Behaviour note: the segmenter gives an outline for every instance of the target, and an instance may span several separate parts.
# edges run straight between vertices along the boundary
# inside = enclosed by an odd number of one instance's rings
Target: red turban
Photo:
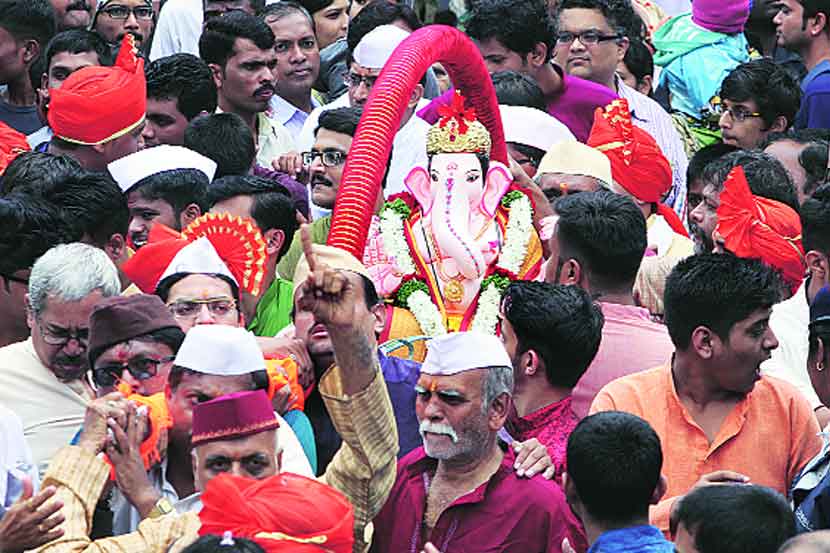
[[[354,541],[353,532],[354,518],[352,506],[340,492],[316,480],[289,473],[283,473],[261,480],[253,480],[223,473],[209,481],[201,498],[204,506],[199,515],[201,522],[200,535],[221,535],[230,530],[235,537],[253,539],[268,553],[351,553]]]
[[[0,122],[0,175],[2,175],[7,167],[19,154],[31,150],[25,135],[10,127],[7,124]]]
[[[604,153],[610,161],[613,179],[633,196],[643,202],[656,203],[659,212],[676,233],[687,236],[686,230],[674,211],[660,203],[664,195],[672,188],[672,168],[654,138],[646,131],[633,124],[627,101],[623,99],[616,99],[605,108],[596,110],[592,129],[587,141],[588,145]]]
[[[716,232],[723,237],[725,248],[741,258],[759,258],[765,263],[781,271],[786,281],[795,291],[801,284],[804,277],[806,268],[802,243],[800,216],[790,207],[775,200],[754,196],[751,192],[742,167],[737,166],[729,173],[720,196],[720,204],[717,210],[718,221]]]
[[[144,61],[138,58],[133,36],[127,32],[122,43],[118,57],[113,67],[92,66],[80,69],[67,78],[61,87],[51,91],[48,115],[49,124],[57,137],[67,142],[83,145],[93,145],[102,144],[123,136],[138,127],[144,120],[146,109],[146,82],[144,72]]]

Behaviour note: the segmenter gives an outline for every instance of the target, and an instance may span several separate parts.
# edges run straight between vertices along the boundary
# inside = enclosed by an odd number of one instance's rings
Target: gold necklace
[[[443,290],[444,299],[449,303],[458,304],[463,300],[465,291],[462,282],[463,277],[461,277],[459,272],[452,276],[447,275],[443,266],[443,255],[438,245],[433,232],[430,227],[429,234],[430,241],[436,253],[436,257],[435,261],[437,266],[439,275],[445,283]],[[486,223],[472,241],[476,242],[479,240],[489,228],[492,223],[492,219]]]

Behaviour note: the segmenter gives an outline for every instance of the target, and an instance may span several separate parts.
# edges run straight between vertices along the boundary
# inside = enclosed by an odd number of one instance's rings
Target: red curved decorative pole
[[[455,87],[464,93],[468,106],[474,108],[478,118],[491,134],[491,158],[507,164],[507,151],[495,91],[483,60],[477,48],[466,35],[451,26],[429,25],[413,33],[397,47],[372,89],[350,150],[339,190],[327,243],[345,250],[362,259],[369,227],[390,153],[394,136],[399,128],[411,91],[434,62],[441,62],[447,70]]]

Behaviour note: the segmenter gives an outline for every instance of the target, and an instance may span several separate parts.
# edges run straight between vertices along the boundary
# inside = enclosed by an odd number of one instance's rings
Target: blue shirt
[[[675,549],[674,544],[665,539],[661,531],[654,526],[644,525],[607,531],[599,536],[590,548],[587,553],[674,553]]]
[[[794,125],[797,129],[808,128],[830,128],[830,61],[824,60],[807,73],[801,84],[803,94],[800,108],[796,116]]]

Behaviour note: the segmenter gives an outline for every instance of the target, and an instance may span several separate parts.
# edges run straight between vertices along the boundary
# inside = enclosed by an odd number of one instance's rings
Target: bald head
[[[794,537],[785,542],[777,553],[830,553],[830,530],[822,530],[814,532],[801,534]]]

